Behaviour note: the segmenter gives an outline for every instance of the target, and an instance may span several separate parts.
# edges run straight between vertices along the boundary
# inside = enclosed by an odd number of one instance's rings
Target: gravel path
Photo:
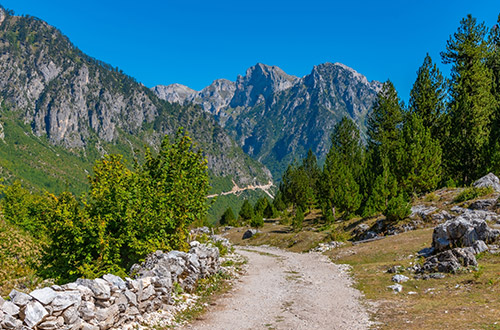
[[[241,247],[236,250],[248,259],[247,271],[229,293],[218,299],[215,306],[211,306],[201,319],[185,327],[187,329],[332,329],[367,329],[370,325],[369,316],[359,301],[361,293],[351,287],[351,282],[346,267],[332,263],[327,257],[317,253],[298,254],[268,247]]]

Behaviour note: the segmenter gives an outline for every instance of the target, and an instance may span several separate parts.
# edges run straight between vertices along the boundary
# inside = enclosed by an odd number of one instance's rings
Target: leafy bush
[[[81,203],[71,193],[64,193],[58,198],[47,226],[50,243],[44,258],[44,267],[47,275],[62,280],[72,280],[80,276],[91,278],[100,276],[107,272],[125,276],[125,271],[134,263],[140,262],[146,255],[157,250],[187,250],[188,226],[194,222],[205,217],[208,209],[206,198],[209,189],[206,162],[200,151],[194,151],[192,141],[180,130],[172,144],[167,136],[163,141],[159,153],[154,156],[150,150],[146,151],[144,163],[136,165],[134,170],[128,170],[121,157],[113,154],[95,163],[93,176],[89,178],[90,188],[88,195],[82,197]]]
[[[461,202],[473,199],[493,193],[493,188],[491,187],[467,187],[455,197],[454,202]]]
[[[398,194],[397,196],[390,199],[386,209],[383,213],[389,221],[398,221],[403,219],[407,217],[411,214],[411,205],[406,199],[403,194]]]

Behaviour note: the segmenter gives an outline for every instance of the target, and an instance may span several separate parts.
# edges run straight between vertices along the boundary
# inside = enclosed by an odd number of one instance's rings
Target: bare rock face
[[[171,103],[178,103],[183,104],[187,100],[197,93],[196,91],[184,85],[179,84],[175,84],[167,85],[168,86],[160,85],[156,86],[152,88],[153,91],[158,97]]]
[[[469,219],[459,216],[452,220],[449,220],[444,223],[439,225],[434,229],[432,247],[439,252],[455,247],[471,247],[475,242],[480,240],[487,243],[491,243],[497,239],[500,235],[500,230],[490,228],[484,220]]]
[[[300,78],[289,75],[279,68],[275,66],[270,66],[259,63],[248,69],[245,76],[238,76],[236,83],[236,90],[233,98],[230,104],[231,108],[242,107],[252,107],[259,103],[263,102],[275,93],[283,91],[293,86]]]
[[[495,192],[500,192],[500,182],[499,178],[494,175],[493,173],[490,173],[485,176],[479,179],[473,183],[474,188],[475,187],[489,187],[493,188]]]

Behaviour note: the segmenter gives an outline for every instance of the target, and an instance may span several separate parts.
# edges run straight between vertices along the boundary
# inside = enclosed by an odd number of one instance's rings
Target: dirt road
[[[359,301],[361,294],[351,287],[351,281],[345,267],[334,264],[326,257],[318,253],[299,254],[268,247],[237,248],[238,253],[244,255],[248,260],[247,274],[243,275],[233,289],[218,300],[215,306],[211,306],[201,319],[189,325],[185,329],[331,329],[367,329],[370,323],[368,314]]]

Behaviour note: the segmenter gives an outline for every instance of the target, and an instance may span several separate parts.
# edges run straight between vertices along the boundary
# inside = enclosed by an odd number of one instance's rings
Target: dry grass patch
[[[399,265],[407,267],[418,261],[414,256],[420,249],[430,246],[432,239],[432,228],[405,233],[372,242],[338,249],[328,253],[335,261],[352,265],[358,288],[365,293],[367,298],[379,307],[374,319],[380,323],[376,328],[385,329],[499,329],[500,311],[498,298],[500,294],[500,256],[486,254],[478,260],[481,267],[479,272],[468,272],[456,275],[446,275],[445,279],[414,280],[410,272],[403,273],[411,279],[403,285],[403,293],[393,294],[387,287],[392,284],[392,275],[386,272],[390,267]]]

